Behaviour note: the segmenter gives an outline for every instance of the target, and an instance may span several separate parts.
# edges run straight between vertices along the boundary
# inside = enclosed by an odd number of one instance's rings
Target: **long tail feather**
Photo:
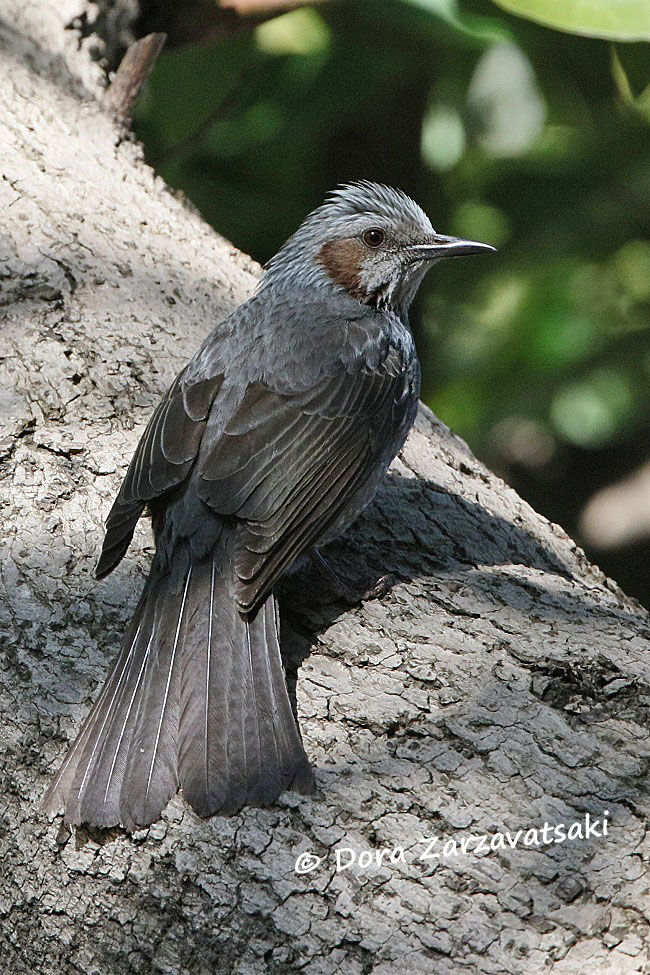
[[[202,606],[190,609],[181,670],[179,760],[179,783],[187,800],[200,815],[235,810],[246,804],[268,804],[286,788],[309,789],[313,779],[289,701],[280,654],[274,599],[270,597],[253,620],[242,619],[236,604],[229,559],[222,548],[201,569],[204,575],[199,589],[206,594]]]
[[[66,822],[131,827],[153,823],[180,785],[187,800],[200,816],[271,802],[286,788],[310,790],[313,780],[288,697],[279,648],[277,615],[274,597],[270,596],[253,619],[242,618],[237,607],[229,552],[222,541],[210,557],[187,562],[187,572],[181,581],[172,584],[169,576],[151,574],[118,657],[97,700],[44,799],[44,807],[50,814],[64,808]]]

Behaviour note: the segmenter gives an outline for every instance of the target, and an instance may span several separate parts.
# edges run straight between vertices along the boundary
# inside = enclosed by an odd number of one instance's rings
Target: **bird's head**
[[[279,286],[327,288],[334,286],[361,302],[380,309],[389,309],[405,316],[425,273],[435,263],[443,258],[473,254],[495,250],[491,245],[437,234],[423,210],[404,192],[379,184],[364,181],[346,185],[334,191],[322,205],[310,213],[298,230],[267,265],[264,281]]]

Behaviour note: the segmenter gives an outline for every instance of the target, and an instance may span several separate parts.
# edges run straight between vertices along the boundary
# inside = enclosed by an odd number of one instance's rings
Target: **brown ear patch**
[[[324,244],[317,256],[318,260],[332,279],[347,290],[349,294],[360,300],[364,301],[367,297],[361,283],[361,273],[363,260],[365,253],[363,246],[359,241],[353,238],[339,239]]]

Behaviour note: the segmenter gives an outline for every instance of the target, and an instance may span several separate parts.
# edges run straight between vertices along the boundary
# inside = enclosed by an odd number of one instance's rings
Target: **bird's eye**
[[[384,232],[378,228],[371,228],[364,232],[363,236],[363,240],[367,246],[374,248],[379,247],[383,242],[385,238]]]

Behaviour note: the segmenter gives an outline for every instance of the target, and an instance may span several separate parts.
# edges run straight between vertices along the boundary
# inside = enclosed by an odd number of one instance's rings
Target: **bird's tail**
[[[185,571],[173,577],[153,569],[119,654],[99,695],[44,799],[43,807],[50,814],[64,809],[66,822],[132,828],[154,822],[178,788],[200,816],[271,802],[286,788],[308,791],[314,782],[289,701],[279,647],[277,609],[272,595],[252,619],[243,618],[237,609],[230,559],[222,542],[216,551],[206,559],[185,558]]]

